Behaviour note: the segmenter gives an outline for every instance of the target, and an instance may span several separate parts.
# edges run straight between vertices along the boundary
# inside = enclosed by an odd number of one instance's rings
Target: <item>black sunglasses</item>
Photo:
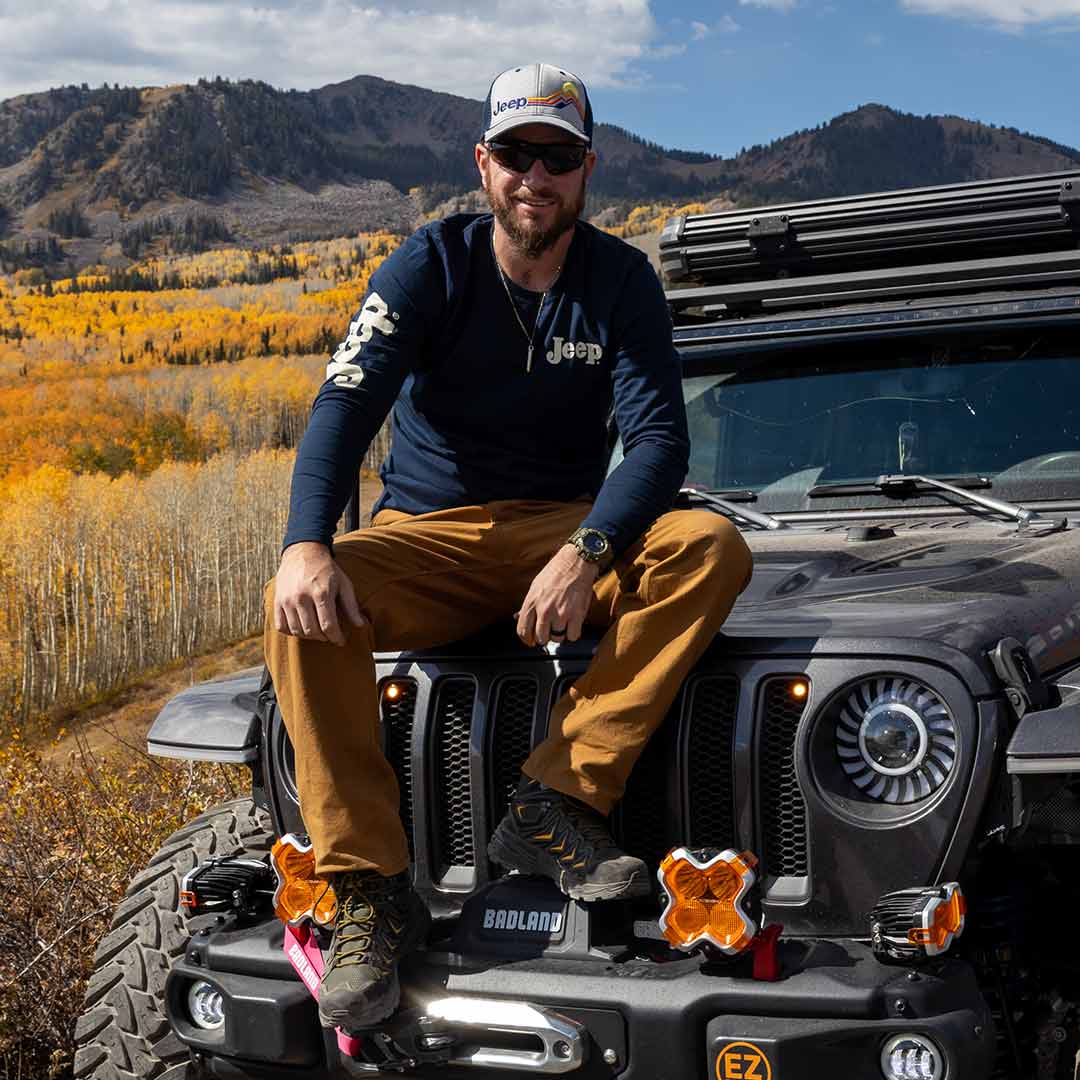
[[[488,142],[486,146],[497,162],[502,166],[513,171],[523,173],[528,172],[536,160],[540,160],[550,175],[563,175],[582,167],[587,153],[587,147],[581,143],[537,143],[525,141],[503,139]]]

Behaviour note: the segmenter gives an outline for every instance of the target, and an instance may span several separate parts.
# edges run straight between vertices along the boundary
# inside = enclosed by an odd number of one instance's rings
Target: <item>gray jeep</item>
[[[1080,1037],[1080,954],[1067,921],[1080,905],[1080,516],[1080,172],[675,218],[661,240],[692,437],[692,464],[680,501],[731,517],[755,554],[755,577],[640,760],[612,820],[616,839],[659,871],[653,897],[589,906],[562,898],[547,881],[498,874],[484,854],[528,750],[544,735],[551,705],[586,666],[596,640],[530,650],[505,625],[442,649],[377,656],[385,752],[397,771],[417,887],[435,916],[430,942],[404,964],[402,1009],[377,1030],[340,1034],[320,1028],[313,994],[327,926],[284,905],[291,865],[301,865],[306,847],[290,745],[266,674],[256,669],[185,691],[164,708],[148,736],[153,753],[250,766],[252,795],[209,812],[176,834],[133,882],[99,951],[78,1030],[78,1080],[127,1077],[342,1078],[386,1072],[508,1080],[556,1073],[587,1080],[972,1080],[1075,1077]]]

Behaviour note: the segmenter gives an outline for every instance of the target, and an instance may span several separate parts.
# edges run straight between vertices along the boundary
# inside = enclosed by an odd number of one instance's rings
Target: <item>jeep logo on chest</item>
[[[563,360],[582,360],[588,365],[595,365],[599,363],[603,355],[603,347],[599,344],[590,342],[566,340],[558,336],[552,336],[552,349],[546,352],[546,360],[552,364],[558,364]]]

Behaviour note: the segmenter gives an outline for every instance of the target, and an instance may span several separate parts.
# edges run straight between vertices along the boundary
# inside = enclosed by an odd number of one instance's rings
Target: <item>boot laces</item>
[[[366,965],[384,972],[390,971],[396,961],[399,943],[408,922],[407,890],[395,879],[364,873],[345,873],[336,878],[337,914],[332,962],[335,966]]]
[[[547,816],[558,844],[548,849],[562,856],[559,860],[579,869],[583,863],[587,866],[592,865],[598,856],[608,853],[621,854],[615,846],[602,816],[596,811],[567,797],[551,801],[551,808]],[[556,847],[562,848],[560,852],[555,851]]]

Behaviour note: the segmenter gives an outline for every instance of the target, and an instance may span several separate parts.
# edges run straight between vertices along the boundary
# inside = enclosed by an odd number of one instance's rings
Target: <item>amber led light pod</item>
[[[693,851],[681,846],[669,852],[660,863],[658,878],[666,896],[666,903],[659,924],[664,937],[671,945],[686,951],[705,941],[728,955],[737,955],[749,946],[757,931],[757,925],[746,909],[748,894],[756,879],[756,857],[747,851],[740,854],[731,849],[720,851]]]
[[[966,911],[966,902],[958,883],[947,883],[941,887],[941,895],[929,899],[921,913],[922,926],[910,928],[908,934],[909,942],[923,946],[928,956],[935,956],[945,952],[954,940],[964,930]]]
[[[876,954],[882,959],[908,963],[937,956],[947,951],[953,941],[965,929],[966,903],[959,884],[953,882],[936,886],[907,889],[882,896],[871,913],[871,942]]]
[[[277,877],[277,886],[274,896],[275,915],[282,921],[294,925],[309,919],[321,926],[333,925],[336,914],[336,897],[329,883],[315,875],[315,855],[311,844],[290,833],[281,837],[271,848],[271,864]]]

